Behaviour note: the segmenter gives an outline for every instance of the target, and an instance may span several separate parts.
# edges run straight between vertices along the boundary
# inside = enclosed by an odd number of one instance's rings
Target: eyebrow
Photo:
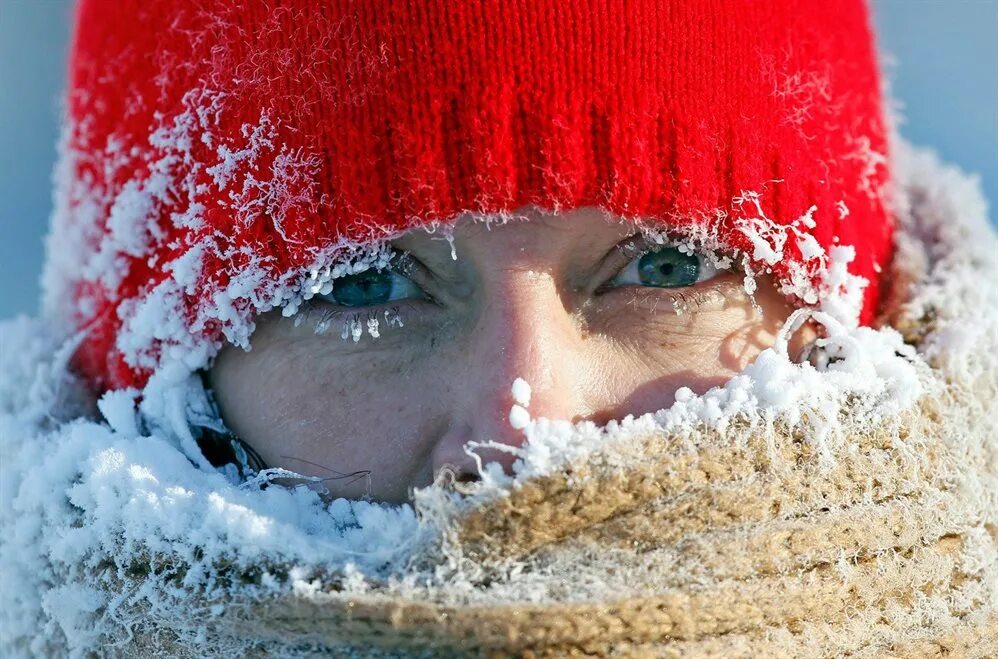
[[[392,248],[401,255],[403,266],[402,274],[413,274],[404,270],[404,264],[408,261],[418,274],[421,269],[429,276],[445,284],[454,285],[462,283],[465,279],[457,265],[459,261],[452,258],[451,245],[447,244],[443,249],[437,249],[433,242],[427,243],[417,240],[415,245],[411,246],[405,244],[405,236],[391,243]],[[434,239],[431,235],[430,240],[450,242],[439,238]]]
[[[440,282],[449,285],[467,282],[467,273],[458,259],[454,259],[453,243],[439,234],[422,233],[415,229],[391,242],[393,249],[408,256]],[[571,267],[600,268],[609,257],[618,252],[622,244],[644,234],[638,225],[626,220],[615,221],[600,216],[601,226],[613,227],[614,231],[581,231],[571,246],[566,250],[568,254],[565,264]],[[642,250],[634,248],[632,256],[636,256]],[[571,224],[572,218],[562,218],[566,223]],[[463,264],[468,264],[470,260],[464,259]]]

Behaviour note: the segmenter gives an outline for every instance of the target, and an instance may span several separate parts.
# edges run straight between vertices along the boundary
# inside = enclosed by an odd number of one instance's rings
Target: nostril
[[[480,480],[480,476],[477,474],[466,472],[461,472],[455,475],[455,482],[464,484],[477,482]]]
[[[466,468],[450,464],[443,464],[437,471],[435,479],[437,483],[446,487],[451,487],[479,482],[481,479],[479,474]]]

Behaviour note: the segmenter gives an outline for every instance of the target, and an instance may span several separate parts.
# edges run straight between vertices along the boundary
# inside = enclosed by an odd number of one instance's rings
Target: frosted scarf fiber
[[[205,465],[178,427],[203,412],[202,391],[193,383],[170,390],[139,415],[129,391],[107,393],[92,410],[64,366],[75,344],[57,328],[26,318],[3,324],[0,393],[0,656],[45,656],[529,656],[995,656],[998,652],[998,442],[997,242],[974,182],[923,153],[901,148],[898,164],[900,225],[890,299],[880,329],[839,325],[832,314],[808,310],[828,329],[819,366],[792,363],[782,341],[724,386],[698,396],[684,389],[666,410],[597,427],[533,419],[513,477],[492,471],[460,493],[437,485],[417,492],[413,506],[390,506],[342,499],[325,504],[309,489],[254,488]]]

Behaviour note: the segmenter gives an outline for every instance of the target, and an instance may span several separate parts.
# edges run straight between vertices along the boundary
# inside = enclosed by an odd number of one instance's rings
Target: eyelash
[[[353,335],[356,342],[365,330],[369,330],[373,321],[379,333],[381,328],[404,327],[413,314],[420,314],[415,305],[405,300],[393,302],[390,306],[386,305],[361,309],[353,309],[328,305],[313,299],[305,301],[294,317],[295,327],[310,323],[313,314],[321,314],[315,324],[315,334],[325,335],[334,324],[341,324],[341,338],[346,339]],[[356,327],[360,327],[360,335],[353,333]],[[346,334],[347,328],[351,329],[351,334]]]
[[[379,333],[382,322],[388,328],[397,325],[402,328],[411,316],[420,312],[416,305],[408,299],[392,300],[391,306],[383,305],[358,309],[324,304],[318,299],[305,300],[293,319],[296,327],[309,322],[315,313],[322,313],[315,325],[315,334],[325,335],[334,324],[341,323],[341,335],[345,340],[352,334],[359,341],[355,328],[360,328],[360,335],[373,323]],[[674,291],[649,287],[631,291],[631,295],[648,297],[654,296],[658,302],[665,298],[678,314],[686,310],[698,310],[707,302],[707,296],[701,291]],[[638,234],[622,242],[617,247],[628,260],[610,277],[593,292],[599,296],[625,288],[612,284],[630,264],[653,250],[657,247],[644,242],[644,237]],[[632,298],[631,304],[637,304],[636,298]],[[349,327],[351,334],[346,333]]]
[[[695,310],[700,310],[707,301],[707,295],[700,291],[690,291],[686,292],[681,292],[666,294],[676,312],[680,313],[685,309],[691,307]]]
[[[709,302],[709,294],[703,291],[693,290],[685,290],[672,292],[667,289],[647,288],[633,288],[609,287],[603,294],[608,293],[630,295],[627,304],[634,307],[643,306],[653,306],[652,311],[656,311],[659,304],[668,304],[667,308],[675,313],[679,314],[689,311],[698,311]]]

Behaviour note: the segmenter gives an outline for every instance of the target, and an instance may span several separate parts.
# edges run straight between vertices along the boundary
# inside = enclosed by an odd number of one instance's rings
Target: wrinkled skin
[[[608,221],[600,209],[584,208],[562,213],[544,213],[528,207],[518,212],[526,218],[492,226],[463,217],[452,234],[458,259],[452,259],[451,245],[439,236],[416,230],[394,242],[394,248],[410,255],[399,269],[432,299],[401,299],[370,308],[345,308],[316,299],[297,324],[277,311],[259,317],[250,352],[227,345],[208,374],[226,424],[272,465],[323,478],[331,495],[396,502],[408,500],[410,488],[428,485],[445,468],[464,480],[477,477],[476,463],[462,448],[470,440],[522,444],[524,434],[510,426],[511,384],[520,376],[531,385],[530,416],[596,422],[654,411],[669,406],[680,386],[701,393],[731,378],[772,342],[793,307],[763,278],[752,300],[742,287],[743,273],[724,269],[709,279],[679,289],[607,283],[646,249],[633,225]],[[373,313],[382,319],[377,339],[365,332],[359,341],[340,336],[345,321]],[[499,461],[508,472],[514,457],[493,449],[476,449],[484,462]],[[405,327],[387,326],[384,311],[397,314]],[[791,344],[793,351],[807,338],[802,331]]]

